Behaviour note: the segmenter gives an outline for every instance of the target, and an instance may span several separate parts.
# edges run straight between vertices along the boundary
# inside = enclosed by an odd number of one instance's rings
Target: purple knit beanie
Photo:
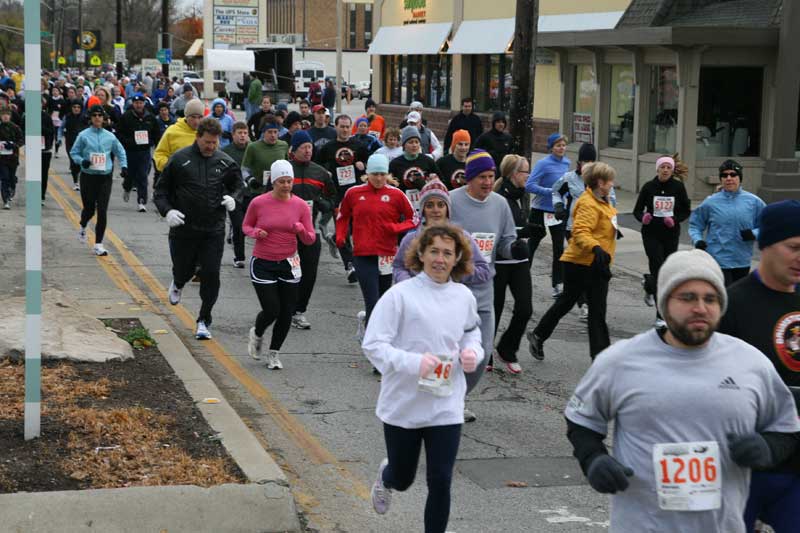
[[[465,181],[469,181],[473,178],[485,171],[490,170],[494,171],[496,174],[496,169],[494,161],[490,154],[484,150],[479,149],[471,151],[466,159],[465,174]]]

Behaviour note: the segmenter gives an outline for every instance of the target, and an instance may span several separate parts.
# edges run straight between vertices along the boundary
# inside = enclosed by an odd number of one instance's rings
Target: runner
[[[378,139],[374,132],[369,131],[370,126],[367,118],[362,117],[357,119],[355,124],[356,132],[353,136],[353,138],[359,141],[365,148],[368,155],[371,155],[381,148],[382,144]]]
[[[457,130],[452,137],[452,144],[450,147],[450,153],[437,161],[437,166],[444,184],[451,190],[456,189],[464,185],[464,172],[466,160],[471,142],[469,133],[465,130]]]
[[[800,293],[796,292],[800,281],[800,202],[787,200],[766,206],[760,216],[758,244],[761,255],[758,267],[747,277],[728,287],[728,308],[720,323],[719,331],[738,338],[757,348],[769,358],[784,383],[792,388],[797,405],[800,405]],[[753,471],[750,485],[750,494],[745,513],[745,525],[748,532],[753,531],[756,518],[767,524],[777,533],[794,532],[797,528],[797,510],[800,506],[800,455],[796,452],[791,459],[768,471]]]
[[[251,115],[247,121],[247,125],[251,140],[254,141],[260,139],[262,122],[266,115],[273,115],[272,111],[271,96],[263,96],[260,105],[260,109]]]
[[[380,465],[377,478],[371,490],[373,507],[378,514],[385,514],[389,509],[393,490],[404,491],[414,482],[423,440],[425,445],[428,493],[424,514],[425,533],[444,533],[449,519],[452,475],[460,439],[466,385],[463,372],[474,373],[483,357],[476,301],[468,289],[456,281],[470,273],[471,246],[461,229],[450,225],[437,225],[425,229],[409,248],[406,267],[420,273],[412,279],[396,285],[387,291],[376,305],[362,345],[365,354],[383,376],[375,414],[383,423],[387,455]]]
[[[47,99],[44,95],[42,99],[41,124],[42,150],[41,148],[41,203],[44,207],[48,181],[49,171],[53,153],[53,148],[55,140],[56,129],[53,120],[51,111],[47,109]]]
[[[466,185],[450,193],[452,208],[451,221],[467,230],[477,242],[482,254],[490,265],[491,278],[481,285],[477,285],[472,288],[478,303],[478,312],[481,318],[481,333],[484,352],[490,354],[494,347],[494,310],[493,285],[491,279],[495,274],[495,261],[497,255],[519,259],[528,258],[528,244],[523,240],[518,240],[513,215],[505,199],[492,191],[495,179],[496,171],[491,155],[482,150],[476,150],[468,155],[465,170]],[[484,365],[480,365],[476,372],[467,377],[468,393],[476,386],[484,370]],[[466,410],[465,421],[470,422],[475,420],[475,414]]]
[[[615,169],[604,163],[594,163],[583,167],[582,174],[588,189],[577,201],[574,212],[574,223],[568,247],[560,259],[563,266],[566,283],[564,289],[533,330],[527,333],[530,353],[537,360],[544,360],[543,344],[550,336],[560,320],[576,303],[583,293],[587,296],[589,312],[588,327],[591,359],[610,345],[606,316],[608,284],[612,276],[610,266],[615,254],[616,242],[619,234],[616,208],[611,205],[609,196],[616,176]]]
[[[748,275],[752,261],[753,243],[757,236],[757,222],[761,212],[766,204],[757,196],[742,189],[743,167],[737,161],[730,159],[722,163],[719,172],[722,189],[706,198],[696,210],[692,212],[689,223],[689,234],[696,248],[706,250],[716,259],[723,271],[727,286]]]
[[[136,93],[132,98],[131,107],[123,114],[118,126],[118,136],[126,152],[129,163],[129,176],[123,182],[123,201],[128,202],[132,187],[136,186],[138,212],[146,212],[146,205],[148,197],[148,180],[151,164],[151,147],[155,146],[156,142],[160,135],[158,124],[152,114],[145,109],[145,97],[140,93]]]
[[[302,275],[302,264],[297,247],[298,239],[307,246],[317,240],[311,217],[311,212],[305,201],[292,193],[294,172],[291,164],[285,160],[277,160],[270,166],[271,191],[257,197],[249,205],[243,224],[243,233],[256,240],[250,264],[250,277],[261,307],[254,325],[249,331],[248,354],[258,361],[262,352],[263,336],[266,328],[274,323],[267,364],[268,369],[283,369],[279,356],[281,347],[289,331],[296,302],[299,282]]]
[[[609,531],[745,533],[744,514],[751,469],[769,468],[784,461],[794,450],[800,425],[792,396],[769,361],[759,351],[741,340],[714,332],[727,305],[723,273],[710,255],[698,250],[676,252],[669,256],[659,271],[657,303],[668,327],[653,329],[618,343],[601,353],[583,377],[566,408],[569,441],[591,486],[599,492],[612,494]],[[614,422],[613,456],[608,453],[604,441],[609,423]]]
[[[358,120],[364,117],[367,121],[368,127],[368,134],[381,141],[384,139],[386,129],[385,118],[376,113],[377,107],[376,103],[372,98],[368,98],[364,104],[365,113],[356,120],[351,133],[355,136],[357,132]]]
[[[323,105],[319,104],[313,107],[313,112],[314,124],[308,131],[313,143],[315,152],[319,151],[328,142],[336,140],[338,135],[336,130],[328,124],[328,120],[326,114],[326,109]]]
[[[404,153],[390,162],[389,169],[390,174],[399,182],[399,187],[407,196],[417,211],[419,210],[419,193],[427,181],[437,177],[438,171],[436,164],[432,158],[422,155],[421,151],[420,136],[418,129],[413,126],[406,126],[401,133],[401,145]]]
[[[390,127],[385,130],[383,142],[384,142],[384,146],[379,149],[374,153],[386,156],[390,162],[395,158],[400,156],[403,152],[400,142],[401,134],[398,128]]]
[[[222,129],[222,134],[220,140],[220,147],[223,148],[232,142],[232,128],[235,121],[228,113],[228,109],[225,99],[218,97],[212,101],[210,114],[208,116],[219,121]]]
[[[79,235],[80,242],[86,243],[86,226],[96,213],[94,253],[98,256],[105,256],[109,254],[102,244],[107,223],[107,212],[112,186],[112,176],[113,168],[112,153],[118,158],[121,169],[120,175],[125,179],[128,174],[126,153],[122,145],[113,134],[102,127],[107,116],[103,106],[96,105],[89,108],[90,127],[79,134],[70,152],[71,159],[82,168],[80,179],[80,189],[82,204]]]
[[[153,154],[154,163],[158,171],[162,172],[169,159],[174,153],[183,148],[190,146],[195,143],[196,135],[196,131],[203,118],[204,104],[198,99],[193,99],[185,105],[184,109],[185,115],[177,120],[175,124],[167,128],[164,132]]]
[[[355,244],[353,251],[353,263],[365,304],[364,327],[368,324],[370,316],[377,301],[392,286],[392,265],[397,253],[398,236],[418,225],[413,207],[403,193],[397,188],[387,185],[388,169],[388,160],[383,155],[374,155],[369,158],[367,168],[367,183],[348,189],[340,205],[336,221],[336,241],[339,248],[343,248],[352,224],[353,240]]]
[[[180,303],[182,288],[195,274],[196,265],[199,265],[201,307],[197,320],[196,338],[202,340],[211,339],[211,334],[208,328],[212,322],[211,312],[218,296],[220,284],[220,266],[224,248],[226,212],[235,209],[237,199],[241,196],[242,182],[240,169],[228,155],[218,150],[219,139],[222,133],[219,122],[212,118],[205,118],[198,124],[195,143],[176,152],[169,160],[159,180],[155,185],[154,202],[170,227],[169,246],[172,263],[173,280],[168,291],[169,302],[173,305]]]
[[[505,114],[501,111],[497,111],[492,115],[491,122],[491,128],[480,136],[475,142],[475,147],[481,149],[488,151],[494,160],[497,167],[499,167],[504,157],[512,152],[513,138],[506,130],[507,126],[507,120]]]
[[[635,218],[642,223],[642,239],[649,265],[649,274],[645,274],[643,284],[645,291],[645,304],[651,307],[655,305],[656,283],[659,269],[667,257],[678,249],[680,234],[680,223],[689,217],[691,210],[690,202],[682,181],[682,176],[676,173],[676,160],[669,156],[661,156],[656,163],[657,176],[641,188],[633,213]],[[657,311],[655,327],[664,327],[665,323]]]
[[[255,197],[265,192],[270,187],[270,168],[275,161],[286,159],[288,155],[289,145],[285,142],[278,139],[278,127],[271,115],[267,115],[260,130],[261,139],[249,144],[246,149],[242,161],[242,173],[248,186],[244,191],[243,211],[246,212],[250,201]]]
[[[553,249],[551,268],[551,282],[553,298],[557,298],[563,292],[563,269],[559,259],[564,251],[565,227],[564,223],[555,218],[552,202],[552,185],[569,170],[570,161],[565,155],[567,143],[567,138],[558,132],[549,136],[547,140],[547,148],[550,154],[546,157],[536,162],[526,184],[526,190],[534,195],[531,204],[531,221],[534,226],[534,230],[529,240],[531,264],[539,244],[549,230]]]
[[[70,103],[70,112],[65,118],[63,122],[64,126],[64,138],[66,151],[70,161],[70,170],[73,180],[73,189],[79,192],[80,188],[79,182],[80,166],[74,162],[69,154],[79,133],[84,129],[86,120],[83,115],[82,106],[82,101],[79,99],[73,99]]]
[[[24,135],[21,129],[15,124],[11,120],[12,115],[10,106],[0,104],[0,190],[2,195],[3,209],[7,210],[11,208],[12,193],[14,174],[19,163],[19,147],[24,145]]]
[[[236,201],[236,208],[228,213],[231,228],[229,243],[233,245],[234,256],[232,265],[236,268],[244,268],[245,264],[245,245],[242,224],[245,212],[244,209],[243,201]],[[232,143],[221,150],[231,157],[241,169],[243,158],[250,141],[248,127],[246,123],[242,121],[236,121],[233,126],[233,134]]]

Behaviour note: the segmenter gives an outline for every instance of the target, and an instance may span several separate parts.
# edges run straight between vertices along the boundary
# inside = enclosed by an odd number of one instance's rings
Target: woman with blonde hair
[[[539,360],[544,359],[543,344],[550,336],[560,320],[575,304],[583,292],[586,296],[589,310],[588,327],[591,359],[611,344],[606,319],[608,284],[611,277],[610,265],[613,260],[618,233],[617,210],[611,203],[609,197],[616,175],[615,170],[607,164],[599,162],[583,167],[582,174],[588,190],[578,198],[575,208],[572,234],[566,250],[560,259],[563,266],[565,279],[564,290],[538,323],[535,329],[527,334],[531,356]]]

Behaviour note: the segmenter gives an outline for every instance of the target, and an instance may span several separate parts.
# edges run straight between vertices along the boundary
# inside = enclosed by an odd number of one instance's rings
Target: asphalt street
[[[190,336],[192,332],[162,305],[161,309],[214,380],[290,478],[295,499],[315,530],[340,532],[421,531],[425,494],[424,457],[414,486],[406,493],[395,493],[391,509],[385,517],[373,514],[368,491],[385,451],[381,425],[373,413],[380,385],[356,342],[356,315],[363,307],[358,285],[347,283],[341,262],[323,250],[317,283],[307,315],[312,329],[291,331],[282,351],[283,371],[272,371],[247,356],[247,334],[259,309],[247,271],[232,267],[233,252],[227,245],[222,268],[222,289],[214,311],[213,335],[271,395],[276,408],[265,413],[249,393]],[[574,311],[565,317],[546,346],[547,359],[540,362],[529,357],[525,340],[519,353],[523,371],[519,377],[497,371],[485,374],[477,389],[467,398],[467,406],[477,414],[479,421],[464,426],[454,481],[449,530],[459,533],[498,532],[597,532],[608,528],[608,499],[588,488],[571,453],[562,412],[574,387],[590,363],[585,325]],[[165,288],[171,281],[166,225],[150,202],[147,213],[137,213],[135,203],[123,203],[120,178],[114,180],[108,225],[144,266],[126,269],[142,291],[161,299],[139,280],[142,272],[150,272]],[[656,312],[643,303],[640,276],[646,262],[636,231],[623,228],[626,238],[621,245],[608,300],[608,320],[613,340],[630,337],[650,327]],[[80,245],[62,207],[49,196],[43,211],[46,282],[69,290],[76,276],[95,280],[98,299],[112,294],[113,284],[85,247],[86,262],[67,265],[59,263],[59,249]],[[551,303],[549,239],[542,241],[532,268],[534,291],[534,325]],[[51,183],[73,214],[79,207],[77,196],[61,184],[71,183],[64,151],[53,162]],[[193,314],[199,309],[198,284],[187,284],[182,302]],[[358,117],[364,105],[357,100],[344,110]],[[21,205],[1,217],[24,217]],[[509,295],[501,327],[509,320],[512,301]],[[121,251],[106,240],[112,258],[119,258]],[[19,289],[23,279],[19,271],[12,282]],[[22,247],[21,234],[15,237]]]

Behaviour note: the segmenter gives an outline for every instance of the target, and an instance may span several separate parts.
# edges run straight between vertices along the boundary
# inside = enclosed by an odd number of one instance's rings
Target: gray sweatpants
[[[480,380],[494,348],[494,311],[492,305],[487,309],[479,309],[478,312],[481,322],[480,328],[481,330],[482,344],[484,351],[484,358],[473,373],[465,373],[467,388],[467,395],[475,388]]]

